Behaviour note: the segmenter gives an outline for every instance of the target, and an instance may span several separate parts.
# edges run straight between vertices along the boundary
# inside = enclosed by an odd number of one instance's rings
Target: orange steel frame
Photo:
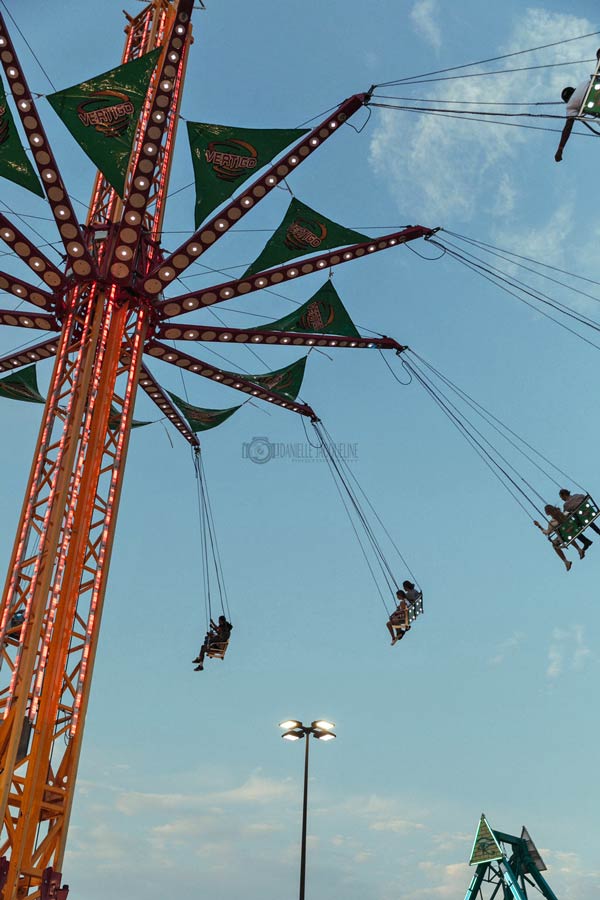
[[[0,800],[4,824],[0,841],[0,881],[3,900],[64,898],[69,888],[61,887],[61,873],[98,636],[137,386],[150,313],[143,297],[128,299],[109,281],[72,287],[65,297],[66,312],[57,345],[56,360],[0,609],[0,633],[4,634],[1,656],[3,678],[0,682]],[[191,35],[189,30],[177,74],[169,118],[160,147],[143,226],[147,241],[155,241],[160,233],[184,72]],[[163,45],[174,23],[177,9],[170,0],[154,0],[136,18],[128,17],[123,63]],[[99,267],[111,251],[111,234],[123,210],[123,203],[101,175],[96,177],[87,223],[91,251]],[[133,172],[159,75],[154,75],[129,169]],[[145,268],[148,272],[155,246],[147,243]]]

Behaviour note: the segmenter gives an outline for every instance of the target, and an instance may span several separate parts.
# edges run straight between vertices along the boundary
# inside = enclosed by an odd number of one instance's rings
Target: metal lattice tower
[[[195,433],[143,361],[143,354],[314,420],[314,411],[240,375],[234,375],[163,343],[160,338],[201,342],[271,343],[399,350],[400,345],[390,338],[369,338],[254,329],[220,329],[170,323],[171,318],[433,234],[431,229],[417,226],[190,293],[165,299],[162,292],[293,170],[307,159],[368,101],[368,94],[352,95],[322,121],[169,255],[160,248],[161,230],[191,34],[192,0],[152,0],[137,17],[128,16],[123,63],[133,61],[157,47],[162,49],[138,124],[123,200],[100,173],[96,177],[86,225],[79,225],[5,22],[0,14],[0,60],[65,251],[65,267],[57,267],[7,217],[0,213],[0,239],[45,283],[41,289],[2,271],[0,286],[36,308],[32,313],[0,309],[0,325],[41,329],[54,334],[24,351],[0,357],[0,373],[54,357],[55,362],[0,609],[0,798],[2,821],[0,844],[0,889],[3,900],[65,900],[68,889],[61,886],[61,874],[133,414],[138,384],[194,449],[200,447]]]

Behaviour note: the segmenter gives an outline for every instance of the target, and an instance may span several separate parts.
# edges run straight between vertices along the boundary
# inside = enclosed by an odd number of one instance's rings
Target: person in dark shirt
[[[229,640],[233,626],[229,623],[224,615],[220,615],[216,625],[212,619],[210,621],[210,629],[207,633],[198,655],[193,661],[196,666],[195,671],[202,671],[205,656],[214,647],[218,645],[223,645],[223,653]]]
[[[563,502],[563,510],[568,514],[573,513],[584,501],[587,495],[581,494],[571,494],[569,490],[566,489],[562,489],[558,492],[560,497]],[[586,527],[592,528],[597,534],[600,534],[600,528],[593,522]]]

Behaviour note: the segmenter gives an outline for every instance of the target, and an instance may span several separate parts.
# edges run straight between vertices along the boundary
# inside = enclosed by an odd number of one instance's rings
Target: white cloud
[[[467,220],[477,211],[491,218],[501,218],[510,214],[518,202],[526,177],[514,163],[517,152],[526,140],[540,140],[537,134],[518,128],[456,120],[445,117],[382,109],[371,141],[370,160],[373,169],[387,182],[390,191],[404,210],[435,225],[449,218]],[[406,85],[398,93],[405,97],[407,91],[418,96],[441,97],[450,101],[448,108],[465,109],[467,103],[473,103],[472,109],[489,109],[490,90],[496,102],[531,101],[558,98],[561,90],[571,73],[559,68],[525,72],[514,72],[489,78],[469,78],[435,84],[428,89],[424,84],[410,88]],[[519,17],[506,46],[497,48],[499,53],[509,53],[526,47],[557,42],[567,34],[579,34],[594,31],[594,26],[586,19],[529,7]],[[528,55],[524,66],[564,61],[564,47],[558,46]],[[582,57],[594,57],[594,38],[577,45]],[[516,68],[514,58],[495,64],[495,68]],[[393,94],[395,89],[387,88],[383,93]]]
[[[585,640],[584,627],[575,623],[566,629],[554,628],[552,635],[552,640],[548,649],[546,675],[549,680],[554,681],[562,675],[566,667],[576,671],[582,670],[591,655],[591,651]]]
[[[410,17],[417,33],[436,50],[439,50],[441,46],[441,31],[439,26],[440,14],[438,7],[437,0],[417,0],[410,13]]]
[[[511,636],[500,643],[495,654],[489,661],[490,665],[499,665],[505,658],[508,655],[522,644],[525,636],[523,632],[519,631],[515,631]]]

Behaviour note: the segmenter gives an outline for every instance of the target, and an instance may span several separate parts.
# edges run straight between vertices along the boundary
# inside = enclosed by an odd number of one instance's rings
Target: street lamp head
[[[280,723],[279,722],[279,727],[287,730],[295,728],[298,728],[302,726],[301,722],[297,720],[286,720]]]
[[[313,728],[312,732],[315,739],[319,740],[326,741],[332,740],[336,738],[336,734],[331,731]]]
[[[311,727],[321,730],[331,731],[335,727],[335,723],[330,722],[327,720],[316,720],[311,723]]]
[[[295,741],[299,740],[304,737],[304,731],[300,728],[296,729],[292,729],[285,732],[281,735],[283,739],[291,741]]]

